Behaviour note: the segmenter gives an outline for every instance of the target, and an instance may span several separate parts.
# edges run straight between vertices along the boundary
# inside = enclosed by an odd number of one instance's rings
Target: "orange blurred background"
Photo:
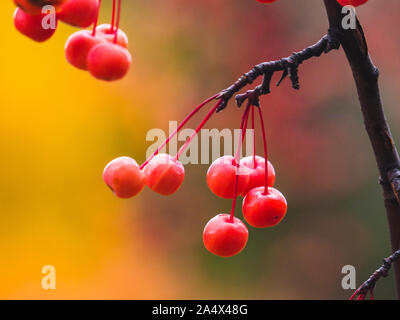
[[[202,233],[205,223],[216,214],[230,210],[230,201],[219,199],[208,190],[205,177],[207,165],[186,165],[186,180],[177,194],[166,198],[145,190],[139,197],[124,201],[116,198],[102,182],[102,170],[109,161],[118,156],[127,155],[142,163],[150,143],[145,140],[147,131],[154,128],[168,129],[168,121],[182,119],[194,105],[231,84],[243,73],[259,62],[280,58],[315,42],[327,31],[327,21],[322,0],[295,1],[280,0],[270,5],[263,5],[254,0],[173,0],[163,1],[148,0],[144,1],[124,1],[121,26],[129,36],[133,65],[128,77],[118,83],[103,83],[67,64],[63,50],[65,41],[75,28],[60,24],[55,36],[46,43],[37,44],[14,30],[12,18],[15,8],[12,1],[2,1],[0,5],[2,44],[0,52],[0,142],[1,148],[0,213],[0,299],[345,299],[352,293],[341,288],[341,270],[344,265],[355,265],[357,272],[357,284],[361,284],[390,252],[388,233],[374,159],[363,124],[351,73],[341,50],[305,63],[300,68],[301,91],[293,91],[288,81],[262,100],[267,119],[270,156],[277,172],[277,186],[285,195],[289,204],[288,216],[277,228],[264,230],[249,229],[250,239],[246,249],[238,257],[223,259],[210,255],[202,246]],[[372,1],[358,11],[366,33],[372,56],[381,70],[381,87],[386,110],[395,137],[399,137],[400,63],[400,33],[392,31],[400,17],[400,4],[398,0]],[[209,128],[238,128],[241,111],[232,104],[208,123]],[[44,290],[41,286],[43,265],[56,266],[57,290]],[[392,276],[378,283],[376,298],[395,298]],[[102,2],[101,22],[110,22],[111,0]],[[256,148],[261,152],[261,140]]]

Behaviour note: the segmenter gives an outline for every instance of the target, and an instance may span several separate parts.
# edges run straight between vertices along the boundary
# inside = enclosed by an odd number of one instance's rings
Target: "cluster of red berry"
[[[38,42],[42,42],[47,40],[55,33],[58,21],[82,28],[87,28],[93,24],[93,30],[81,30],[71,35],[67,41],[65,47],[65,53],[68,62],[79,69],[87,70],[96,78],[101,80],[112,81],[122,79],[127,73],[131,64],[131,55],[127,49],[128,41],[128,37],[119,27],[121,8],[121,0],[114,0],[113,1],[112,23],[108,24],[97,25],[101,3],[101,0],[14,0],[18,7],[15,12],[14,17],[14,22],[15,26],[21,33]],[[44,6],[51,5],[56,9],[55,22],[55,26],[51,27],[44,27],[43,22],[49,12],[42,12]]]
[[[337,0],[337,1],[340,5],[345,6],[350,5],[356,7],[360,5],[364,4],[369,1],[367,0]],[[272,3],[276,1],[277,0],[257,0],[258,2],[265,3]]]
[[[207,183],[211,191],[219,197],[233,200],[230,214],[219,214],[208,222],[203,233],[203,241],[206,248],[215,255],[229,257],[236,255],[245,247],[248,239],[248,229],[240,219],[234,217],[237,197],[241,194],[244,198],[242,206],[243,215],[248,224],[257,228],[263,228],[275,226],[284,218],[287,210],[287,202],[283,195],[276,189],[272,187],[275,182],[275,171],[267,156],[267,146],[264,123],[261,108],[248,104],[244,112],[240,126],[241,134],[235,156],[223,156],[212,163],[207,173]],[[194,132],[187,140],[174,157],[167,154],[159,154],[160,150],[165,147],[168,143],[198,111],[211,101],[218,98],[217,94],[196,107],[181,123],[178,127],[140,167],[134,159],[127,157],[122,157],[112,160],[105,168],[103,174],[104,181],[117,197],[124,198],[130,198],[140,193],[146,185],[152,190],[162,195],[170,195],[176,192],[183,182],[185,173],[179,158],[197,134],[219,107],[221,100],[213,107],[201,122]],[[265,158],[255,155],[255,139],[253,134],[253,155],[239,160],[250,113],[252,120],[252,128],[254,131],[254,109],[258,109],[263,136]]]

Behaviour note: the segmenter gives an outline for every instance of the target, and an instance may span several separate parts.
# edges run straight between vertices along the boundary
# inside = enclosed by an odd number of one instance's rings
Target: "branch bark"
[[[362,27],[357,19],[357,29],[344,30],[341,25],[343,16],[341,12],[342,8],[335,0],[324,0],[329,22],[330,28],[336,30],[345,53],[351,68],[357,89],[363,115],[365,127],[372,145],[380,175],[380,181],[383,191],[384,204],[385,204],[390,233],[392,252],[398,251],[400,247],[400,208],[399,204],[400,176],[400,164],[398,152],[395,146],[383,108],[378,83],[379,72],[373,63],[369,54],[367,44]],[[396,281],[396,286],[398,298],[400,298],[400,264],[398,260],[394,265]]]
[[[300,89],[298,70],[299,65],[305,61],[314,57],[318,57],[335,49],[336,50],[340,48],[340,43],[332,29],[316,43],[298,52],[293,53],[291,56],[274,61],[264,62],[257,65],[251,70],[243,75],[233,84],[229,87],[221,91],[217,98],[222,101],[217,111],[218,112],[223,110],[227,105],[230,99],[237,93],[246,86],[253,83],[257,78],[263,75],[263,81],[261,85],[257,86],[254,90],[250,90],[243,94],[237,94],[236,99],[237,105],[240,107],[247,98],[252,105],[259,106],[259,96],[269,94],[272,77],[276,72],[283,71],[282,75],[277,85],[278,86],[288,75],[292,83],[292,87],[297,90]]]
[[[376,283],[381,277],[386,277],[388,274],[392,266],[392,264],[400,259],[400,249],[390,256],[382,260],[384,261],[381,267],[376,270],[354,293],[350,298],[350,300],[358,299],[356,300],[364,300],[366,296],[370,293],[371,295],[371,299],[373,299],[373,294]]]

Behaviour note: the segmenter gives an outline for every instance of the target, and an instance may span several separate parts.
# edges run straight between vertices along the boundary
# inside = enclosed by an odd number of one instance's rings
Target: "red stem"
[[[99,0],[98,3],[98,5],[96,17],[94,22],[92,36],[95,36],[96,34],[96,28],[98,24],[100,10],[101,4],[101,0]]]
[[[113,4],[112,15],[111,25],[110,32],[113,32],[114,28],[115,21],[116,5],[116,0],[113,0]]]
[[[118,7],[117,16],[115,32],[114,43],[117,43],[118,34],[120,22],[121,8],[121,6],[122,0],[118,0]]]
[[[184,126],[197,112],[210,102],[215,99],[218,95],[219,94],[216,94],[203,102],[199,105],[194,108],[184,119],[173,133],[160,145],[157,149],[140,167],[140,169],[143,169],[153,157],[159,153],[161,149],[165,147],[169,142]]]
[[[251,106],[249,102],[242,117],[240,128],[240,137],[238,143],[238,150],[235,158],[236,172],[234,191],[234,195],[232,203],[231,211],[230,216],[230,222],[233,223],[234,219],[234,215],[235,211],[238,193],[239,172],[240,164],[240,160],[237,158],[239,157],[243,142],[243,138],[245,135],[247,128],[247,122],[249,114],[249,110]]]
[[[252,139],[253,153],[253,167],[255,170],[256,166],[256,153],[255,136],[255,120],[254,109],[254,105],[251,109],[252,115],[252,129],[253,135]]]
[[[245,110],[245,112],[243,115],[243,123],[241,123],[241,128],[240,126],[241,132],[240,139],[239,143],[238,148],[236,151],[235,158],[235,164],[239,164],[240,160],[242,146],[245,138],[245,134],[243,134],[243,130],[245,127],[247,131],[247,128],[248,118],[249,114],[250,106],[248,105]]]
[[[349,299],[350,300],[354,300],[354,299],[358,293],[359,291],[360,290],[356,290],[351,296]]]
[[[262,131],[264,148],[265,166],[265,186],[264,195],[266,195],[269,193],[268,188],[268,155],[267,142],[265,128],[262,112],[261,107],[262,106],[258,107],[261,125]]]
[[[198,133],[201,129],[207,122],[215,112],[222,102],[222,100],[219,100],[217,104],[212,108],[199,125],[195,130],[195,131],[189,138],[185,143],[179,150],[176,156],[175,155],[175,160],[179,160],[180,157],[185,150],[188,146],[192,140]]]

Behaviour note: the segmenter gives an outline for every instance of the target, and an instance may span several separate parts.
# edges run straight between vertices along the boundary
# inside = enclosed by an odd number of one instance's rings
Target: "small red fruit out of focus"
[[[104,43],[100,43],[93,47],[90,51],[87,58],[87,67],[90,73],[96,78],[100,80],[109,81],[113,81],[121,79],[128,73],[131,64],[132,58],[128,50],[116,44],[105,42]]]
[[[235,217],[231,220],[230,215],[226,214],[219,214],[210,220],[205,227],[203,234],[203,243],[208,251],[220,257],[231,257],[241,252],[246,246],[248,239],[248,230],[244,223],[239,219]]]
[[[86,28],[93,24],[97,16],[99,5],[99,0],[68,0],[61,6],[57,17],[62,21],[73,26],[81,27],[82,28]]]
[[[65,52],[66,58],[69,63],[77,68],[84,70],[88,70],[87,61],[88,55],[91,49],[97,45],[105,41],[104,39],[93,35],[92,31],[86,30],[80,30],[71,35],[68,39],[65,45]]]
[[[249,182],[249,171],[247,168],[239,166],[237,169],[236,161],[233,156],[224,156],[215,160],[211,165],[208,170],[207,175],[207,183],[211,191],[215,194],[220,197],[229,199],[234,197],[235,193],[236,175],[238,174],[237,196],[238,195],[242,194],[246,188]]]
[[[37,15],[41,13],[42,13],[42,8],[47,5],[53,6],[57,11],[61,5],[67,1],[68,0],[14,0],[14,3],[20,8],[27,13],[31,14],[32,15]]]
[[[254,156],[249,156],[244,158],[240,162],[240,166],[249,170],[249,181],[247,186],[241,195],[245,196],[251,189],[262,186],[265,186],[265,158],[258,156],[252,157]],[[275,183],[275,176],[276,176],[274,168],[272,164],[268,160],[268,186],[273,186]]]
[[[251,190],[244,198],[242,206],[243,215],[248,224],[254,227],[259,228],[272,227],[277,225],[285,217],[287,209],[287,203],[285,197],[276,188],[269,187],[267,195],[264,191],[265,187],[259,187]]]
[[[116,29],[109,24],[102,24],[96,27],[96,35],[102,38],[111,43],[114,43],[115,37],[115,33]],[[126,34],[123,30],[119,29],[118,30],[117,35],[117,39],[116,44],[124,48],[128,48],[128,38]]]
[[[120,157],[111,161],[105,168],[103,174],[103,180],[107,185],[114,193],[117,197],[125,199],[130,198],[140,193],[143,189],[145,185],[145,176],[143,172],[139,167],[136,161],[129,157]]]
[[[356,7],[366,3],[369,0],[337,0],[337,1],[340,5],[345,6],[350,5]]]
[[[183,182],[185,174],[183,165],[179,161],[175,159],[171,156],[167,154],[158,154],[151,159],[148,163],[144,169],[145,174],[146,178],[146,183],[149,188],[154,191],[162,195],[170,195],[174,193],[179,189]]]
[[[56,30],[57,24],[57,20],[55,20],[55,28],[53,28],[49,25],[46,25],[47,29],[44,28],[43,23],[44,19],[46,19],[46,15],[41,13],[37,15],[32,15],[27,13],[21,9],[17,8],[14,14],[14,24],[17,30],[24,35],[35,41],[39,42],[43,42],[47,40],[52,37]]]

